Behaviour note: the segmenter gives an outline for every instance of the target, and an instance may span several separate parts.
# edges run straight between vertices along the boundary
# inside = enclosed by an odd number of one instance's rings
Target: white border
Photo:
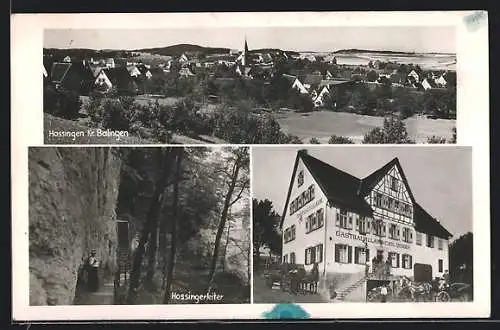
[[[476,30],[469,30],[464,18],[475,13],[470,11],[452,12],[389,12],[229,13],[123,14],[19,14],[11,16],[11,29],[12,143],[12,183],[13,283],[13,318],[17,321],[74,320],[155,320],[182,319],[188,320],[203,319],[257,319],[272,308],[272,304],[224,305],[108,306],[101,308],[90,306],[29,306],[28,219],[28,203],[27,146],[43,145],[42,79],[41,70],[42,66],[43,30],[62,28],[89,28],[89,21],[92,28],[143,28],[152,29],[201,27],[212,28],[216,27],[310,26],[456,26],[457,36],[457,67],[458,85],[457,98],[458,108],[457,127],[459,144],[473,147],[474,264],[476,271],[474,275],[475,300],[470,303],[454,303],[449,305],[429,303],[409,304],[370,304],[368,309],[366,304],[343,303],[339,304],[302,304],[313,318],[350,318],[359,319],[371,317],[384,318],[419,317],[487,317],[490,313],[490,257],[489,168],[488,27],[486,12],[482,12],[482,26]]]

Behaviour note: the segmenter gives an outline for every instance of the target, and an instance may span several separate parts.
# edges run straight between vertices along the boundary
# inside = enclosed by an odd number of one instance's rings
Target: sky
[[[383,147],[340,147],[307,147],[308,153],[312,156],[321,160],[359,178],[363,178],[392,160],[394,157],[398,157],[413,194],[418,203],[423,207],[454,235],[453,239],[457,238],[462,234],[472,230],[472,160],[471,147],[401,147],[397,146]],[[253,198],[271,200],[278,214],[282,214],[297,152],[301,147],[252,147],[252,182]]]
[[[361,27],[275,27],[246,28],[238,27],[230,28],[154,29],[70,29],[44,30],[44,48],[78,48],[131,50],[136,49],[162,47],[183,43],[195,44],[210,47],[221,47],[235,49],[242,49],[244,40],[246,35],[249,49],[270,48],[279,48],[283,50],[329,52],[341,49],[358,48],[374,50],[384,50],[414,52],[431,52],[456,53],[456,45],[455,28],[439,26],[433,27],[400,27],[367,26]]]

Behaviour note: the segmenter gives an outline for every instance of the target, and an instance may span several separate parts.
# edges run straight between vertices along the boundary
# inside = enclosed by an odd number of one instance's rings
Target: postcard
[[[338,12],[86,14],[19,14],[11,16],[12,158],[13,319],[17,321],[315,319],[488,317],[490,311],[489,103],[488,14],[483,11],[430,11],[426,12]]]

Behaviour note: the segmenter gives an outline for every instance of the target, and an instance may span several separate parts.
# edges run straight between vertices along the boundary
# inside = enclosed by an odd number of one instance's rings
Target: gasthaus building
[[[305,270],[310,271],[314,263],[318,263],[322,283],[335,287],[342,297],[352,296],[353,300],[366,296],[366,291],[384,281],[389,282],[403,275],[418,281],[428,281],[437,276],[441,276],[448,268],[448,241],[452,235],[418,203],[413,195],[398,158],[394,158],[385,165],[362,179],[353,176],[311,156],[304,149],[298,151],[295,162],[281,222],[283,244],[282,255],[282,262],[304,265]],[[376,265],[384,265],[382,273],[374,270]]]

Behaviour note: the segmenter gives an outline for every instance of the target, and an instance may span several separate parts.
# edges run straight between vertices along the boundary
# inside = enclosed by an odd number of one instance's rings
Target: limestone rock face
[[[29,243],[30,305],[69,305],[73,303],[77,279],[78,268],[91,249],[96,249],[104,269],[113,270],[116,266],[116,219],[115,210],[119,187],[121,160],[112,149],[105,147],[90,148],[82,147],[34,147],[29,149]]]

